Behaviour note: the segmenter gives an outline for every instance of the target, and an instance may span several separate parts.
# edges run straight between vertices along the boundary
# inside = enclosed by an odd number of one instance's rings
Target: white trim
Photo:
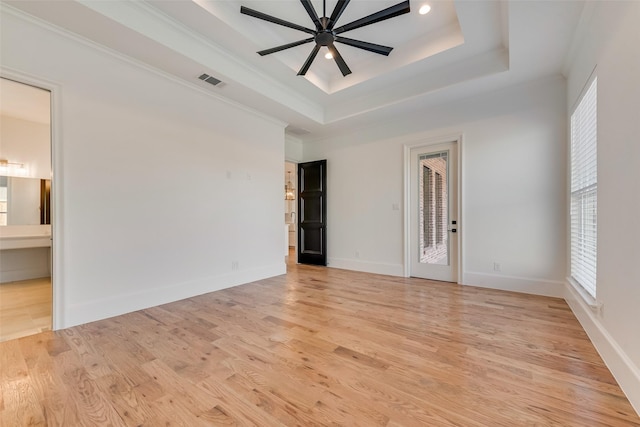
[[[123,62],[159,76],[190,89],[195,90],[239,110],[257,117],[279,126],[286,127],[288,123],[242,104],[199,86],[195,83],[191,83],[131,57],[125,55],[115,50],[86,38],[42,19],[35,17],[4,3],[0,2],[0,14],[5,14],[12,15],[46,30],[50,31],[112,57]]]
[[[51,221],[51,255],[52,259],[51,270],[52,292],[52,331],[62,328],[65,310],[63,300],[64,293],[63,248],[63,239],[65,234],[63,230],[63,207],[61,191],[63,187],[62,166],[61,120],[60,116],[61,108],[61,85],[5,66],[0,66],[0,76],[22,83],[38,87],[50,91],[50,98],[51,166],[52,173],[51,180],[51,206],[52,210]]]
[[[565,282],[534,278],[514,276],[489,274],[477,272],[465,272],[463,285],[474,286],[493,289],[545,296],[563,298]]]
[[[375,262],[368,261],[357,259],[333,258],[328,258],[327,266],[332,268],[349,270],[377,274],[401,277],[404,277],[403,264],[395,264]]]
[[[598,310],[593,310],[583,299],[571,284],[565,282],[565,300],[589,337],[594,346],[635,410],[640,414],[640,368],[624,351],[616,341],[609,333],[599,318],[600,312],[604,307],[600,306]]]
[[[403,145],[403,194],[404,204],[403,233],[403,276],[408,278],[410,275],[410,201],[410,155],[411,147],[408,145]]]
[[[466,251],[464,245],[463,232],[464,228],[462,227],[466,222],[466,217],[465,210],[462,208],[463,204],[463,200],[462,196],[464,191],[464,157],[462,154],[464,136],[461,132],[458,138],[458,214],[458,218],[457,225],[459,238],[458,245],[459,256],[458,263],[458,283],[463,285],[465,276],[465,270],[463,262]]]
[[[410,277],[410,178],[411,150],[415,148],[432,146],[440,144],[451,143],[456,143],[457,159],[457,178],[458,182],[457,195],[458,200],[456,216],[457,220],[458,244],[457,254],[458,260],[457,283],[462,283],[463,267],[463,236],[461,224],[464,224],[462,216],[463,211],[462,200],[463,187],[462,176],[462,164],[463,158],[462,153],[463,135],[462,131],[457,133],[445,134],[438,136],[432,136],[425,139],[421,138],[420,134],[411,136],[406,139],[403,148],[403,195],[404,201],[403,240],[403,277]]]
[[[62,327],[66,328],[128,313],[177,301],[232,287],[237,286],[272,277],[286,274],[286,265],[283,261],[278,263],[253,269],[236,271],[231,273],[208,277],[186,282],[174,284],[161,288],[156,288],[120,295],[114,297],[95,300],[80,304],[70,305]]]

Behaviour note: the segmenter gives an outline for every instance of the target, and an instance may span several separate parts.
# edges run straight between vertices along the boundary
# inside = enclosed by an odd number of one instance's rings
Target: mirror
[[[33,225],[50,224],[50,180],[31,178],[0,176],[0,225]]]

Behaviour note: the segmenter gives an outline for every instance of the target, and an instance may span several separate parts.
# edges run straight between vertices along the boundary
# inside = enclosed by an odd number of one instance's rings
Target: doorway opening
[[[0,341],[5,341],[53,329],[53,300],[52,271],[51,188],[52,168],[51,139],[52,134],[51,115],[51,91],[2,76],[0,83]]]
[[[293,264],[297,263],[296,249],[297,247],[297,187],[297,164],[291,162],[285,161],[285,175],[284,179],[285,185],[285,249],[286,263]]]

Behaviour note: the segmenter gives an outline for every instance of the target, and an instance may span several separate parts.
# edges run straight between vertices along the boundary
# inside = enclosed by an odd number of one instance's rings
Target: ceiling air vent
[[[217,86],[222,83],[222,81],[218,79],[207,74],[203,74],[199,76],[199,79],[211,84],[211,85],[216,86]]]

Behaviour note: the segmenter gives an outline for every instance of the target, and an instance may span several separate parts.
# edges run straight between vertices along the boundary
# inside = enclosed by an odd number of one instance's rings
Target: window
[[[423,235],[424,247],[432,247],[432,240],[433,228],[430,222],[430,208],[433,200],[432,169],[423,164],[423,208],[422,212],[423,222]]]
[[[444,230],[446,226],[443,220],[444,213],[443,200],[444,191],[443,188],[443,178],[441,173],[435,173],[435,186],[436,204],[436,208],[435,212],[436,216],[435,223],[436,221],[436,243],[441,245],[444,241]]]
[[[571,199],[570,218],[571,226],[570,235],[571,257],[570,266],[572,279],[587,291],[592,297],[596,298],[597,227],[597,78],[595,78],[584,94],[571,116]]]

